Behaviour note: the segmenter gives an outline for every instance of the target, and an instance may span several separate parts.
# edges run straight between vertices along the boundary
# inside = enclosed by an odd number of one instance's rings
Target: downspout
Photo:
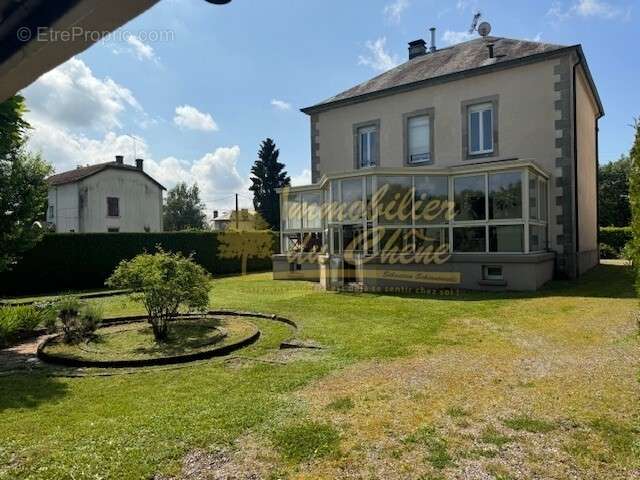
[[[596,172],[596,235],[597,241],[596,248],[598,255],[598,265],[600,262],[600,249],[599,251],[600,243],[600,210],[599,187],[600,183],[599,160],[599,125],[598,125],[601,114],[595,118],[595,158],[596,166],[595,164]]]
[[[580,56],[578,53],[578,60],[572,65],[572,96],[573,104],[572,108],[573,112],[573,147],[574,185],[574,214],[575,222],[574,226],[575,244],[576,277],[580,276],[579,261],[580,242],[579,239],[579,207],[578,184],[578,153],[577,130],[577,95],[576,88],[577,84],[576,79],[577,70],[576,68],[582,61]]]

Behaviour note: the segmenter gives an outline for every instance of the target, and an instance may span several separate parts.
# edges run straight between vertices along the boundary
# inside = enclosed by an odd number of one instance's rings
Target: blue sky
[[[428,27],[436,26],[439,47],[469,39],[466,31],[476,10],[493,25],[493,35],[563,44],[582,44],[608,115],[600,122],[600,162],[614,160],[630,148],[633,132],[629,126],[640,113],[640,63],[636,60],[638,0],[588,0],[507,2],[493,1],[377,0],[236,0],[224,7],[213,6],[202,0],[161,0],[156,6],[120,29],[113,37],[105,40],[38,80],[24,91],[34,129],[31,142],[59,170],[107,160],[120,153],[133,163],[134,142],[137,155],[145,158],[146,169],[169,187],[181,180],[200,183],[209,210],[230,208],[234,192],[240,191],[242,205],[251,205],[247,179],[261,139],[274,137],[289,172],[298,184],[309,177],[309,121],[299,109],[338,93],[406,59],[408,41],[428,36]]]

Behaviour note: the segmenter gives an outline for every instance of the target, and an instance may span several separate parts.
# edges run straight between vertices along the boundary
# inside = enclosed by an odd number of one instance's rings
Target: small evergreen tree
[[[201,230],[206,228],[206,215],[204,211],[205,206],[200,200],[198,184],[195,184],[190,188],[183,182],[178,184],[172,189],[168,193],[164,209],[164,231],[179,231],[192,229]]]
[[[280,230],[280,207],[278,195],[275,190],[290,185],[290,178],[284,168],[286,166],[278,161],[279,153],[275,143],[272,139],[268,138],[262,142],[258,153],[258,157],[251,170],[252,175],[251,180],[252,184],[250,188],[254,195],[254,208],[262,217],[267,223],[272,230]]]

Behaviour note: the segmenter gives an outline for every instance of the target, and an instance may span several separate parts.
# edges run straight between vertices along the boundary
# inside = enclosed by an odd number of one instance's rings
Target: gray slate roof
[[[421,82],[507,62],[537,56],[541,56],[566,49],[579,48],[579,46],[568,47],[559,45],[497,37],[488,37],[476,39],[444,48],[439,49],[434,52],[414,58],[397,67],[315,105],[301,110],[306,113],[335,104],[351,100],[355,101],[360,97],[369,95]],[[494,43],[495,58],[489,58],[487,44]]]
[[[132,165],[120,164],[113,162],[106,162],[104,163],[96,164],[78,168],[50,176],[46,179],[49,186],[54,186],[77,182],[107,169],[117,169],[137,172],[145,176],[160,187],[161,189],[166,190],[166,188],[145,172]]]

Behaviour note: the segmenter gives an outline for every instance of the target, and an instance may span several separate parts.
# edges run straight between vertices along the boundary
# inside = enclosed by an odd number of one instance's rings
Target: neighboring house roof
[[[372,98],[418,88],[430,83],[440,83],[458,79],[463,76],[477,74],[496,69],[513,67],[527,62],[538,61],[552,55],[575,50],[583,64],[601,114],[603,110],[596,88],[591,76],[580,45],[567,46],[497,37],[486,37],[476,39],[441,49],[414,58],[401,65],[315,105],[302,109],[302,112],[309,114],[337,106],[365,101]],[[495,58],[489,58],[487,44],[494,44]]]
[[[54,186],[78,182],[82,180],[98,173],[109,169],[124,170],[139,173],[143,175],[158,186],[163,190],[166,190],[166,188],[145,172],[132,165],[120,164],[113,162],[105,162],[107,163],[102,163],[78,168],[50,176],[47,180],[48,186]]]

